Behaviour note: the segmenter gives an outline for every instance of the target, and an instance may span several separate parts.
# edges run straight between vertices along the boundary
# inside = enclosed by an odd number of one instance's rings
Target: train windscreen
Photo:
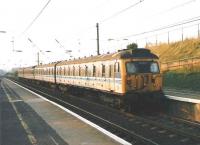
[[[127,74],[142,73],[159,73],[159,67],[157,62],[148,61],[144,61],[140,62],[136,61],[134,62],[127,62],[126,65]]]

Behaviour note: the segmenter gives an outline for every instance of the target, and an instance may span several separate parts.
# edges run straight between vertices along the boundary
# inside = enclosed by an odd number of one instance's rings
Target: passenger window
[[[93,75],[91,76],[95,77],[96,75],[96,67],[97,66],[93,65]]]
[[[70,76],[70,67],[68,67],[68,76]]]
[[[109,78],[111,78],[111,75],[112,69],[111,65],[109,65]]]
[[[66,73],[65,71],[66,71],[65,67],[64,66],[63,74],[65,77]]]
[[[102,77],[105,77],[105,65],[102,65]]]
[[[73,68],[72,75],[75,76],[75,67],[73,65]]]
[[[60,70],[59,75],[62,75],[62,68],[60,66]]]
[[[81,76],[81,67],[79,65],[78,76]]]
[[[88,76],[88,66],[85,66],[85,76]]]
[[[73,67],[70,67],[70,76],[73,76]]]

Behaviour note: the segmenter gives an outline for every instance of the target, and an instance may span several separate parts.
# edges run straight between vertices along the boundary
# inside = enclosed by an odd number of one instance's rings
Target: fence
[[[163,72],[171,70],[175,70],[183,68],[185,68],[189,70],[195,70],[196,68],[200,68],[200,56],[196,56],[198,57],[193,57],[181,59],[172,61],[162,62],[160,63],[161,71]]]
[[[152,45],[155,46],[159,45],[161,43],[168,43],[168,44],[172,42],[183,41],[188,38],[200,38],[200,24],[198,20],[198,23],[193,24],[189,25],[184,25],[178,26],[174,28],[169,28],[169,29],[152,32],[145,34],[142,33],[138,36],[133,37],[131,40],[132,40],[138,44],[143,47],[152,46]]]

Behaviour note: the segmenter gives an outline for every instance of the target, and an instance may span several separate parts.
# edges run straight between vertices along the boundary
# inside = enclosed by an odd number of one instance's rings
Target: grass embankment
[[[160,62],[176,61],[176,60],[200,56],[200,39],[187,39],[182,42],[176,42],[168,44],[164,43],[165,44],[160,44],[156,46],[150,46],[151,51],[158,55],[160,58]],[[193,67],[189,66],[184,66],[186,67],[177,70],[165,72],[164,75],[164,87],[178,88],[181,89],[188,89],[196,91],[200,91],[200,69],[199,65]]]
[[[170,61],[193,57],[200,56],[200,38],[198,39],[187,39],[182,42],[182,41],[171,43],[170,44],[164,43],[160,44],[156,46],[146,46],[151,49],[151,51],[158,55],[160,59],[161,62],[165,62]]]

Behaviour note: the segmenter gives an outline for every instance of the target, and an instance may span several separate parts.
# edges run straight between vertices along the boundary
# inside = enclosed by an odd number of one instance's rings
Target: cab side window
[[[121,76],[120,71],[120,64],[121,63],[117,62],[116,61],[114,69],[115,73],[115,77],[118,78],[122,77]]]

